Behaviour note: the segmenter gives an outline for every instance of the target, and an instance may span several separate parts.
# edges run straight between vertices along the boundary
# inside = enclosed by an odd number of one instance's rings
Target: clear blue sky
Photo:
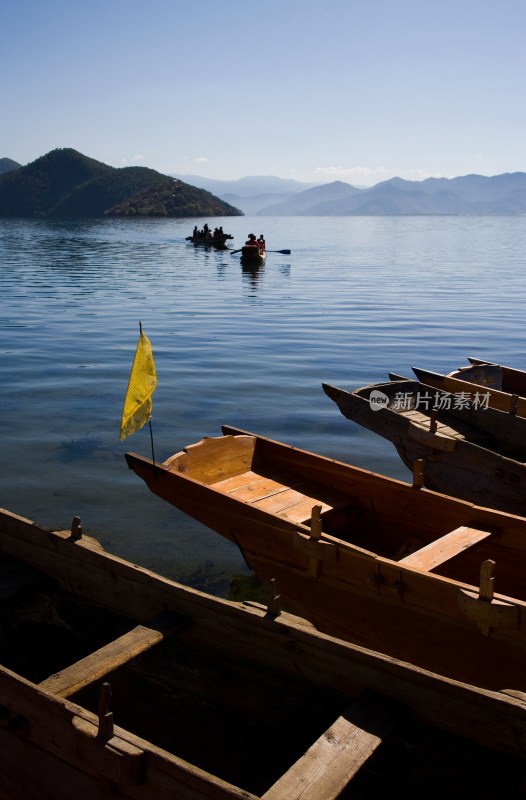
[[[418,180],[432,175],[450,177],[474,172],[487,175],[526,170],[526,0],[264,0],[0,0],[0,45],[1,91],[0,155],[26,164],[57,147],[70,147],[112,166],[144,165],[165,173],[194,174],[222,180],[252,175],[273,175],[311,182],[341,180],[357,185],[371,185],[394,176]]]

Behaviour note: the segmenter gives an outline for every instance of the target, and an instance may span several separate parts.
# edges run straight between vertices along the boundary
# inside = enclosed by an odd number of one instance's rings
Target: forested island
[[[7,158],[0,159],[0,217],[64,217],[69,218],[114,216],[153,217],[243,216],[243,212],[205,190],[190,185],[180,180],[145,167],[131,167],[115,168],[90,158],[69,147],[54,150],[24,167]]]

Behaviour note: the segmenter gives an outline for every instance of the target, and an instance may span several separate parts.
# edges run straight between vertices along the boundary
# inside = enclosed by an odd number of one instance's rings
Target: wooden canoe
[[[525,765],[526,697],[517,692],[490,691],[451,680],[321,634],[289,615],[254,603],[231,603],[188,588],[106,553],[96,540],[82,535],[77,519],[70,531],[45,527],[0,509],[0,590],[3,602],[0,623],[0,800],[101,800],[109,796],[140,800],[334,800],[354,779],[369,788],[368,797],[399,780],[407,790],[428,792],[454,778],[478,793],[493,785],[505,796],[517,796]]]
[[[231,427],[223,427],[223,436],[203,439],[159,464],[133,453],[125,454],[128,464],[154,493],[238,545],[247,562],[263,582],[274,580],[288,609],[308,618],[318,629],[450,677],[488,688],[512,687],[526,692],[526,583],[523,566],[526,555],[526,519],[482,507],[383,476]]]
[[[259,265],[265,262],[266,256],[266,251],[261,249],[256,245],[246,245],[241,248],[241,260],[244,265],[252,264]]]
[[[489,362],[483,362],[476,359],[468,359],[471,363],[467,366],[451,372],[445,375],[417,368],[412,369],[419,381],[436,388],[455,394],[464,393],[471,396],[476,392],[487,396],[490,407],[522,417],[526,417],[526,373],[522,371]]]
[[[404,380],[392,380],[388,383],[373,384],[350,392],[335,387],[323,386],[326,392],[336,403],[344,416],[391,441],[405,464],[412,471],[417,464],[425,487],[472,502],[526,517],[526,419],[493,409],[468,403],[458,406],[450,394],[418,381]],[[374,398],[379,394],[386,398],[386,406],[378,409]]]
[[[522,461],[526,456],[526,418],[495,408],[489,403],[489,397],[481,386],[476,390],[473,386],[470,392],[447,392],[429,384],[424,384],[421,380],[418,385],[413,381],[413,392],[419,392],[420,397],[429,399],[425,409],[420,402],[421,410],[430,412],[430,405],[439,406],[453,426],[464,422],[463,432],[467,432],[471,428],[471,435],[474,442],[495,450],[501,454]],[[390,381],[410,381],[412,380],[389,372]],[[403,393],[403,386],[398,390]],[[430,414],[427,418],[429,424]]]

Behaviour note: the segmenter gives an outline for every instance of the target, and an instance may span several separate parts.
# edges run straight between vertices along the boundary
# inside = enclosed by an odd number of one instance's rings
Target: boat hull
[[[0,514],[0,547],[2,556],[17,560],[10,575],[3,567],[1,582],[3,602],[2,646],[17,626],[12,643],[20,643],[28,629],[23,669],[40,668],[53,655],[63,660],[48,678],[28,678],[5,666],[0,666],[0,759],[2,800],[70,799],[72,791],[83,800],[101,800],[111,794],[127,800],[190,798],[197,800],[276,800],[305,797],[306,782],[316,800],[334,798],[352,779],[404,713],[411,712],[411,723],[401,726],[403,748],[418,746],[424,725],[431,753],[448,757],[448,780],[458,767],[460,779],[478,762],[477,774],[486,780],[500,773],[504,796],[515,796],[502,762],[521,772],[525,761],[526,703],[517,697],[456,682],[321,634],[284,614],[271,613],[257,604],[230,603],[187,588],[105,552],[95,540],[67,531],[41,527],[32,521],[2,510]],[[84,651],[49,646],[57,627],[65,631],[60,619],[48,613],[59,598],[89,615],[79,629]],[[95,611],[104,624],[115,614],[132,629],[92,653]],[[151,617],[162,613],[173,618],[170,628],[149,625]],[[425,781],[418,775],[418,789],[437,781],[433,769]],[[25,579],[25,590],[17,596],[15,576]],[[149,645],[141,655],[136,645],[150,636]],[[2,657],[13,658],[13,650],[3,648]],[[114,695],[108,711],[108,682]],[[239,784],[225,779],[224,774],[241,779]],[[69,636],[76,619],[69,614]],[[43,629],[42,647],[35,637]]]
[[[201,441],[153,468],[151,460],[127,453],[128,464],[146,483],[151,491],[238,545],[247,562],[263,582],[273,582],[289,609],[308,618],[321,630],[451,677],[487,687],[526,685],[523,675],[526,640],[526,621],[519,609],[525,608],[526,590],[518,561],[526,556],[526,521],[406,484],[232,428],[223,428],[225,436]],[[401,555],[413,537],[430,545],[452,531],[452,539],[463,535],[463,528],[480,532],[476,544],[448,554],[443,562],[426,569],[416,568]],[[492,558],[498,563],[499,610],[509,617],[502,625],[488,619],[491,636],[482,636],[463,593],[478,610],[489,611],[491,606],[477,606],[479,574],[483,563]],[[322,535],[314,535],[311,514],[315,505],[321,508]],[[499,529],[499,537],[484,541],[486,531]]]
[[[266,258],[266,251],[262,250],[257,246],[244,246],[241,250],[241,260],[244,265],[259,265],[263,264]]]
[[[186,237],[186,240],[197,246],[211,247],[215,247],[217,249],[227,249],[227,241],[233,239],[233,236],[229,235],[224,235],[220,237],[213,237],[209,238],[205,237],[198,237],[190,236]]]

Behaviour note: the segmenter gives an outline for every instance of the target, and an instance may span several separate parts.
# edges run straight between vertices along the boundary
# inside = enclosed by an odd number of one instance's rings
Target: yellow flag
[[[152,408],[151,396],[157,384],[155,366],[150,341],[140,329],[140,335],[130,374],[122,415],[120,431],[120,439],[122,440],[140,429],[150,419]]]

